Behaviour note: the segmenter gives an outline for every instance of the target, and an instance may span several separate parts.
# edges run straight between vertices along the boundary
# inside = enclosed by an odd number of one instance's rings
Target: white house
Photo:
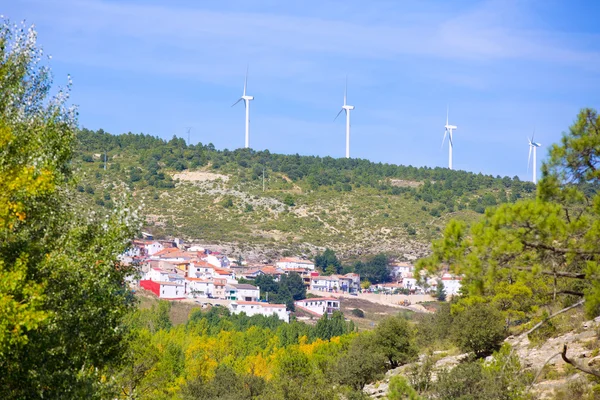
[[[218,268],[229,268],[231,264],[229,259],[224,255],[211,253],[204,257],[202,257],[205,261],[214,266]]]
[[[310,298],[312,299],[307,299],[296,301],[294,303],[296,307],[302,310],[307,311],[320,316],[326,313],[331,314],[335,311],[340,311],[340,300],[336,298]]]
[[[390,267],[390,271],[391,275],[397,278],[402,277],[406,277],[413,274],[414,270],[414,266],[413,265],[409,263],[399,262],[400,263],[392,264]]]
[[[145,250],[147,255],[152,256],[157,253],[163,250],[164,250],[164,246],[160,243],[156,241],[149,243],[145,244]]]
[[[283,258],[279,260],[276,264],[277,267],[281,269],[306,269],[315,270],[315,264],[309,260],[307,260],[296,258],[289,257],[287,258]]]
[[[228,284],[225,288],[225,298],[228,300],[239,301],[237,300],[246,301],[255,301],[259,300],[260,296],[260,291],[258,287],[248,284]]]
[[[185,298],[185,288],[183,284],[172,282],[162,282],[147,280],[140,280],[140,286],[152,292],[160,298],[165,299],[181,299]]]
[[[458,295],[460,290],[462,277],[458,276],[455,276],[447,273],[442,276],[442,280],[446,294],[451,296]]]
[[[315,290],[331,292],[331,291],[356,292],[360,289],[360,275],[352,273],[353,274],[324,276],[310,276],[310,289]]]
[[[158,267],[152,267],[146,274],[145,279],[157,282],[164,281],[169,281],[169,274],[171,273]]]
[[[207,298],[205,297],[213,296],[215,291],[215,286],[213,281],[208,279],[185,277],[185,292],[187,296],[191,298],[202,297]]]
[[[187,276],[194,278],[201,278],[206,279],[214,277],[214,267],[205,261],[195,261],[189,263]]]
[[[289,314],[284,304],[274,304],[250,301],[234,301],[229,304],[229,308],[232,313],[237,314],[244,312],[248,316],[259,315],[270,316],[274,314],[278,316],[282,320],[287,323],[289,323]]]

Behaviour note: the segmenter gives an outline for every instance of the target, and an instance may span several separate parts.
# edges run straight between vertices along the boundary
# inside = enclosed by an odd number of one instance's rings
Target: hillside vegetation
[[[183,139],[175,137],[169,141],[148,135],[136,134],[111,135],[101,130],[93,131],[84,129],[79,132],[77,165],[82,173],[78,189],[97,206],[111,208],[113,194],[126,188],[133,191],[136,201],[144,204],[146,228],[158,236],[170,235],[213,244],[224,243],[235,244],[230,250],[253,254],[261,254],[274,249],[307,254],[329,246],[345,257],[385,252],[398,256],[421,256],[426,254],[429,241],[437,236],[450,217],[469,222],[474,221],[488,207],[530,196],[535,188],[533,184],[508,177],[501,178],[439,168],[422,168],[376,163],[361,159],[337,159],[326,157],[272,154],[268,151],[255,151],[250,149],[216,150],[212,144],[187,145]]]

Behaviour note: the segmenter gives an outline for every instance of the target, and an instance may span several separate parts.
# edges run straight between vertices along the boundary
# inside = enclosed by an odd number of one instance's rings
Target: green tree
[[[504,320],[501,313],[491,305],[483,303],[476,303],[466,307],[455,316],[453,323],[453,334],[454,340],[460,349],[467,352],[472,352],[479,357],[491,354],[495,350],[499,348],[506,334]]]
[[[390,379],[388,398],[390,400],[420,400],[423,398],[418,395],[417,391],[411,387],[405,377],[398,375]]]
[[[436,298],[437,300],[442,302],[446,300],[446,293],[444,285],[442,280],[441,279],[437,281],[436,292]]]
[[[292,296],[293,300],[301,300],[306,298],[306,292],[307,290],[303,280],[299,274],[293,272],[288,274],[281,277],[280,286],[283,288],[287,288]]]
[[[386,357],[378,351],[378,349],[374,344],[372,333],[368,332],[355,337],[349,346],[348,351],[339,358],[334,368],[334,373],[338,382],[341,384],[349,386],[356,390],[362,390],[367,383],[371,382],[383,377],[385,371]]]
[[[600,156],[600,118],[594,110],[584,109],[579,114],[576,121],[564,135],[560,143],[551,147],[549,160],[542,165],[543,179],[538,183],[537,199],[519,201],[488,210],[482,220],[469,228],[461,222],[451,221],[446,228],[443,238],[433,243],[433,256],[418,262],[418,270],[438,271],[443,264],[449,265],[453,273],[463,275],[462,287],[467,297],[481,297],[494,303],[508,320],[531,313],[536,306],[557,302],[568,305],[583,300],[588,316],[592,317],[600,314],[600,215],[600,197],[598,193]]]
[[[411,361],[417,356],[418,352],[415,341],[415,334],[414,329],[407,320],[398,315],[392,317],[388,317],[381,321],[374,331],[374,342],[378,351],[382,353],[387,359],[391,368],[395,368]]]
[[[329,274],[337,274],[341,272],[342,266],[334,251],[328,248],[321,254],[318,254],[315,258],[315,266],[325,273]]]
[[[1,20],[0,31],[0,146],[2,150],[0,168],[0,308],[0,390],[4,398],[83,398],[108,397],[109,382],[101,377],[117,366],[124,352],[126,332],[122,324],[123,318],[133,306],[133,298],[124,279],[133,271],[117,261],[117,256],[124,251],[128,240],[133,237],[137,228],[137,217],[126,209],[118,207],[105,219],[73,206],[76,195],[71,165],[75,144],[76,111],[67,105],[70,84],[51,99],[48,95],[51,85],[49,69],[42,64],[42,54],[36,43],[36,32],[24,26],[15,28],[6,20]]]

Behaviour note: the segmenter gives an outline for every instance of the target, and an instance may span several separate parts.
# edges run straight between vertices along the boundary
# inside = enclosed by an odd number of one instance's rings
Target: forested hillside
[[[183,139],[175,137],[169,141],[143,134],[112,135],[105,132],[84,129],[79,132],[78,165],[83,173],[78,190],[100,207],[112,207],[111,197],[119,187],[132,189],[138,202],[143,202],[147,221],[146,228],[158,236],[169,235],[212,243],[233,243],[243,251],[256,250],[260,253],[274,249],[308,253],[327,246],[335,249],[346,257],[383,251],[400,256],[404,254],[423,255],[430,240],[438,236],[440,229],[451,216],[468,222],[476,220],[487,207],[531,196],[535,188],[533,184],[508,177],[501,178],[442,168],[421,168],[369,162],[368,160],[276,154],[248,149],[216,150],[212,144],[187,145]]]

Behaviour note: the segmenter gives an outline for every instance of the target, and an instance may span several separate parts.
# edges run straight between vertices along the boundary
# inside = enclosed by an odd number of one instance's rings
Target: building
[[[267,275],[272,276],[274,281],[279,281],[281,276],[285,274],[285,273],[282,269],[271,266],[265,266],[263,267],[250,269],[245,272],[244,275],[247,279],[254,279],[261,275]]]
[[[152,292],[160,298],[163,299],[173,300],[185,298],[185,285],[173,282],[164,282],[148,280],[141,280],[139,285],[143,288]]]
[[[330,315],[334,312],[340,310],[340,299],[334,298],[313,298],[296,301],[294,302],[295,306],[299,309],[316,315],[321,316],[326,313]]]
[[[277,267],[281,269],[288,269],[292,268],[297,269],[306,269],[315,270],[315,264],[309,260],[304,260],[304,259],[288,257],[289,258],[283,258],[279,260],[276,264]]]
[[[231,264],[230,260],[224,255],[216,253],[211,253],[203,257],[204,260],[215,267],[220,268],[228,268],[232,265]]]
[[[145,252],[148,256],[152,256],[155,254],[164,250],[164,246],[160,243],[156,241],[154,242],[144,244]]]
[[[412,264],[404,262],[397,262],[399,263],[392,264],[390,267],[390,274],[397,279],[401,278],[402,277],[406,277],[413,274],[414,270],[414,266]]]
[[[460,291],[462,277],[453,275],[447,273],[442,276],[441,281],[443,282],[444,288],[446,295],[453,296],[458,295]]]
[[[324,276],[314,275],[310,277],[310,289],[314,290],[330,292],[344,292],[353,293],[359,291],[360,287],[360,275],[352,273],[351,274]]]
[[[185,277],[185,292],[188,297],[192,298],[203,297],[205,298],[210,297],[214,297],[215,289],[214,281],[207,279],[189,277]]]
[[[225,287],[225,297],[227,300],[238,301],[258,301],[260,297],[260,291],[258,287],[248,284],[227,284]]]
[[[258,315],[271,316],[274,314],[286,323],[289,323],[289,314],[284,304],[274,304],[251,301],[234,301],[229,304],[229,310],[235,314],[244,313],[248,316]]]

